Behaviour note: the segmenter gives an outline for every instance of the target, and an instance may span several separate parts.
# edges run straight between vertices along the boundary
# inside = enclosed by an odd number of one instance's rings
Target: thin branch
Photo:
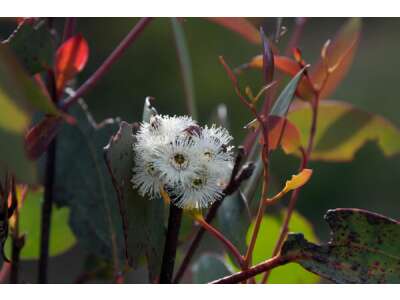
[[[182,215],[182,209],[171,203],[169,204],[170,208],[169,215],[168,226],[163,256],[160,277],[160,284],[167,284],[172,283],[175,261],[176,253],[178,242],[179,232],[181,223]]]
[[[62,40],[63,42],[70,38],[74,33],[76,27],[77,19],[74,17],[68,17],[67,19],[66,17],[65,23]]]
[[[196,218],[196,221],[206,230],[223,243],[230,252],[236,259],[240,267],[243,268],[245,267],[245,262],[242,256],[238,250],[224,235],[211,225],[201,218]]]
[[[232,284],[242,282],[247,280],[259,274],[267,271],[279,266],[289,263],[292,260],[288,257],[280,256],[275,256],[275,257],[254,266],[244,271],[239,272],[235,274],[227,276],[209,283],[214,284]]]
[[[197,119],[197,113],[195,97],[195,93],[193,75],[191,61],[187,45],[183,28],[179,21],[175,18],[171,18],[172,27],[173,31],[177,54],[178,59],[180,67],[185,95],[186,104],[188,113],[194,118],[192,119]]]
[[[41,225],[40,248],[38,279],[38,283],[47,283],[48,279],[47,277],[49,253],[49,244],[51,221],[51,217],[54,195],[54,180],[55,176],[56,154],[56,138],[54,138],[49,145],[47,152],[45,170],[44,197],[44,201],[42,205],[41,216]],[[48,72],[48,81],[47,88],[51,97],[53,102],[57,104],[57,96],[55,79],[54,74],[50,69]]]
[[[96,71],[77,89],[75,94],[69,97],[63,101],[62,108],[66,110],[73,104],[85,93],[97,83],[108,71],[111,67],[125,52],[129,47],[139,36],[153,18],[149,17],[145,17],[140,20],[121,42]]]

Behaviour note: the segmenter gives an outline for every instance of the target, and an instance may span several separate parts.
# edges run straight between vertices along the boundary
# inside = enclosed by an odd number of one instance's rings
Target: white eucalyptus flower
[[[174,204],[186,209],[198,209],[207,207],[222,197],[224,188],[229,180],[233,164],[232,148],[229,144],[232,138],[226,129],[214,126],[201,128],[189,117],[181,117],[156,115],[151,118],[149,122],[142,123],[136,135],[136,142],[133,148],[135,153],[135,166],[132,180],[134,188],[138,188],[141,195],[148,195],[152,198],[160,197],[160,189],[165,188],[172,196]]]

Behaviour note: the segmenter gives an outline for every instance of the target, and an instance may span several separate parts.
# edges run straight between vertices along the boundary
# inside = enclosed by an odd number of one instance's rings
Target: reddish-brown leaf
[[[249,21],[245,18],[237,17],[208,17],[207,19],[228,29],[237,33],[250,42],[256,44],[261,44],[261,39],[259,33],[256,27]]]
[[[336,68],[329,77],[321,93],[321,98],[326,98],[333,92],[343,79],[347,73],[351,65],[360,39],[361,29],[361,20],[357,18],[353,18],[344,24],[328,47],[326,53],[326,61],[329,67],[337,66]],[[311,79],[315,86],[320,86],[326,75],[326,70],[321,58],[318,63],[313,67],[310,73]]]
[[[285,118],[272,115],[268,117],[268,124],[269,132],[268,136],[269,148],[271,151],[276,149],[280,145],[286,154],[290,154],[297,151],[301,145],[301,139],[300,132],[296,126],[291,122]],[[263,143],[263,137],[261,134],[260,139],[260,143]]]
[[[76,76],[76,74],[83,70],[85,66],[88,59],[89,52],[89,48],[87,42],[81,34],[79,34],[70,38],[61,45],[57,51],[56,56],[55,70],[57,91],[60,92],[64,87],[67,82]]]
[[[50,143],[57,134],[63,119],[62,117],[50,116],[46,116],[43,120],[33,127],[28,131],[25,137],[25,146],[29,159],[35,160],[41,156],[47,149]]]

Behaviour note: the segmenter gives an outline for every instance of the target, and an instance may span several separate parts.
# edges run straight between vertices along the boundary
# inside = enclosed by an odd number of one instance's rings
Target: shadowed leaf
[[[338,283],[400,283],[400,224],[396,221],[380,215],[359,209],[336,209],[327,211],[325,218],[331,229],[331,239],[328,244],[316,245],[305,240],[302,234],[289,234],[280,254],[297,257],[295,261],[308,270]]]
[[[70,225],[79,241],[89,252],[108,259],[119,257],[123,257],[123,246],[122,229],[116,196],[103,156],[103,148],[107,143],[110,136],[118,129],[116,124],[109,124],[102,127],[96,127],[88,113],[81,104],[71,107],[70,112],[77,120],[77,126],[63,124],[57,137],[56,160],[57,167],[55,171],[54,194],[57,195],[56,201],[59,206],[67,206],[71,209],[70,220]]]
[[[50,143],[57,134],[60,128],[62,121],[61,117],[49,116],[45,116],[44,119],[30,129],[27,133],[25,137],[25,146],[28,156],[32,161],[40,157],[47,149]]]
[[[15,32],[4,43],[9,45],[17,57],[20,62],[29,73],[32,74],[38,73],[43,71],[49,69],[52,64],[54,50],[52,38],[49,29],[43,21],[35,24],[31,24],[26,21],[19,25],[19,26]]]
[[[238,248],[239,252],[243,253],[247,250],[246,239],[246,234],[251,222],[247,205],[246,201],[243,195],[239,190],[233,194],[225,198],[218,210],[217,215],[218,229]]]
[[[192,269],[192,275],[193,277],[192,282],[198,284],[202,283],[206,283],[226,276],[232,274],[227,264],[225,264],[224,260],[216,255],[210,254],[204,254],[193,264]]]
[[[208,17],[207,19],[228,29],[240,35],[248,41],[254,44],[260,44],[261,42],[260,36],[258,31],[256,27],[249,21],[245,18],[235,17]]]
[[[349,161],[353,159],[356,152],[368,141],[376,141],[386,156],[391,156],[400,152],[400,131],[390,122],[380,116],[369,113],[356,108],[349,104],[341,101],[326,100],[319,104],[319,108],[317,124],[318,124],[315,139],[315,146],[311,155],[311,159],[315,160],[332,161]],[[293,122],[300,129],[303,146],[307,145],[311,121],[311,111],[307,103],[297,103],[288,116],[289,120]]]
[[[163,202],[159,199],[149,200],[139,196],[133,188],[131,181],[134,164],[134,158],[133,145],[134,141],[133,130],[133,126],[125,122],[121,122],[119,131],[111,138],[110,142],[105,149],[105,154],[111,168],[112,174],[115,179],[114,183],[119,191],[121,204],[122,205],[121,214],[127,220],[127,243],[129,260],[132,265],[137,266],[142,255],[146,255],[149,265],[149,274],[153,280],[159,273],[164,248],[159,245],[164,245],[165,234],[164,219],[164,207]]]

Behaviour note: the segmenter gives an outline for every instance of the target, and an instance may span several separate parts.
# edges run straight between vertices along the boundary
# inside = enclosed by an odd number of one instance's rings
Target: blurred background
[[[140,120],[145,96],[155,96],[154,105],[161,114],[185,114],[185,106],[181,75],[177,59],[176,50],[169,19],[156,18],[134,44],[101,80],[97,85],[86,94],[85,99],[97,121],[110,117],[118,116],[129,122]],[[315,172],[312,179],[301,192],[297,208],[312,224],[319,239],[325,242],[329,237],[329,229],[323,219],[324,214],[329,208],[354,207],[367,209],[395,218],[400,219],[400,209],[397,184],[400,184],[400,157],[385,158],[375,142],[369,142],[360,149],[353,161],[346,163],[310,163]],[[228,108],[229,122],[235,145],[240,145],[246,131],[243,127],[252,117],[235,95],[225,72],[217,60],[221,54],[231,66],[239,66],[261,52],[260,47],[249,43],[237,34],[204,19],[183,19],[183,23],[192,62],[199,123],[207,124],[218,104],[225,103]],[[363,109],[383,116],[400,127],[399,111],[400,105],[398,92],[400,61],[400,41],[399,37],[400,19],[366,18],[363,22],[361,40],[352,66],[347,76],[331,98],[348,102]],[[85,70],[78,76],[81,83],[92,74],[138,20],[134,18],[79,18],[77,28],[89,42],[90,50],[89,60]],[[327,39],[333,37],[335,33],[346,20],[339,18],[315,18],[307,20],[299,45],[306,60],[313,63],[319,55],[320,49]],[[80,271],[83,260],[82,250],[77,246],[65,254],[51,259],[50,279],[55,282],[71,282]],[[296,172],[299,160],[278,150],[272,156],[272,179],[280,187],[291,173]],[[262,76],[260,70],[250,70],[239,77],[242,82],[248,84],[256,91],[262,86]],[[10,20],[0,20],[0,37],[3,41],[15,29],[15,23]],[[265,28],[266,34],[274,34],[276,19],[269,18],[251,20]],[[283,24],[288,30],[277,46],[283,50],[292,31],[294,19],[284,17]],[[23,276],[26,281],[33,281],[36,264],[28,262],[23,265]],[[55,18],[55,25],[62,27],[64,20]]]

